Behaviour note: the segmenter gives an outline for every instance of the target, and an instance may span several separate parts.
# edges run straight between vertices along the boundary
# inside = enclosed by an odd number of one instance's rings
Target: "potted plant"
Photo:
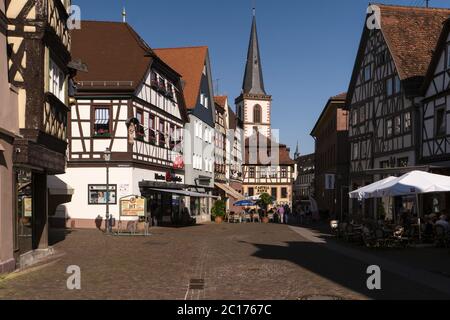
[[[273,199],[270,194],[264,193],[262,195],[261,193],[259,200],[258,199],[257,204],[263,211],[263,217],[262,222],[265,223],[269,223],[269,219],[267,214],[268,208],[269,205],[273,204]]]
[[[220,200],[216,201],[212,208],[212,216],[217,224],[221,224],[223,221],[226,214],[226,204],[224,200]]]

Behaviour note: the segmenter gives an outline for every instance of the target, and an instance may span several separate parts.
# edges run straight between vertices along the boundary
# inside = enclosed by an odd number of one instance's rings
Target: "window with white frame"
[[[409,111],[408,113],[404,114],[404,131],[407,132],[411,131],[411,122],[412,124],[411,118],[411,114]]]
[[[66,78],[64,73],[63,72],[55,62],[51,59],[50,58],[49,65],[49,92],[56,96],[60,101],[65,103],[66,99],[66,89],[65,80]]]

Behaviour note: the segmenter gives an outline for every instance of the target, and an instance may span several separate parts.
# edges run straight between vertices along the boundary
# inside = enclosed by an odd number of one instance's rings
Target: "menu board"
[[[147,200],[144,198],[136,196],[131,196],[120,199],[120,215],[124,217],[144,217],[146,216],[147,208]]]

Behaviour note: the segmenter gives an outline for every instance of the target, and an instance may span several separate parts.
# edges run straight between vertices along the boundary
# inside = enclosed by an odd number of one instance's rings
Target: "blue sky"
[[[152,48],[209,45],[214,79],[219,79],[219,93],[228,95],[232,102],[239,94],[241,89],[249,37],[253,2],[256,1],[258,28],[266,91],[273,96],[272,127],[280,129],[280,139],[294,150],[299,140],[301,154],[314,153],[314,142],[309,134],[329,97],[347,90],[364,22],[368,0],[317,0],[311,1],[299,0],[162,0],[158,1],[130,0],[72,0],[82,8],[82,19],[95,20],[121,21],[121,11],[125,3],[128,15],[127,20]],[[425,0],[379,0],[385,4],[424,5]],[[448,0],[431,0],[431,6],[440,7],[450,7]]]

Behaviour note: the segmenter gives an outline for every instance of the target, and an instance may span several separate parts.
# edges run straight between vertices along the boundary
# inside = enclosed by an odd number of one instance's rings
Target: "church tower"
[[[271,138],[271,109],[272,97],[266,93],[264,85],[257,30],[255,10],[253,12],[253,18],[249,45],[246,65],[242,89],[241,95],[236,99],[237,115],[244,124],[245,137],[248,138],[257,130],[260,134]]]

